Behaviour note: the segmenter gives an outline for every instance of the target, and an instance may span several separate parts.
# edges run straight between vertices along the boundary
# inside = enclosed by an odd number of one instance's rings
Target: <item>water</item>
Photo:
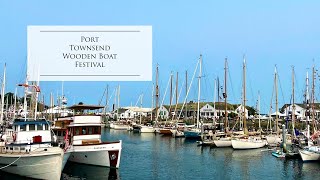
[[[317,179],[320,168],[320,162],[312,163],[302,163],[301,160],[290,160],[278,159],[272,156],[270,151],[260,151],[263,149],[249,150],[234,150],[231,148],[220,148],[198,147],[195,142],[181,138],[163,137],[159,135],[145,133],[141,134],[124,131],[103,129],[103,140],[109,141],[122,139],[123,143],[123,147],[120,166],[120,169],[114,169],[70,163],[67,164],[62,175],[61,179],[139,179],[273,179]],[[0,179],[19,179],[17,176],[0,173]]]

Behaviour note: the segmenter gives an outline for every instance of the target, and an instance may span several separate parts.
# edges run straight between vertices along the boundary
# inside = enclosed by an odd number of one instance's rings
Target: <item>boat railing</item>
[[[30,141],[26,143],[26,140],[20,141],[22,142],[17,141],[14,143],[10,143],[3,141],[0,142],[0,152],[1,154],[8,153],[29,153],[34,150],[38,148],[43,147],[44,144],[48,144],[48,142],[38,143],[32,143],[31,139]]]

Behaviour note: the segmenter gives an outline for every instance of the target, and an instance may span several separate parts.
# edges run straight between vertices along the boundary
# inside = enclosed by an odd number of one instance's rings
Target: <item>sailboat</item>
[[[200,121],[200,93],[201,87],[202,65],[202,55],[200,55],[199,62],[199,69],[198,86],[198,97],[197,114],[197,122],[195,126],[191,128],[187,128],[184,130],[184,134],[186,138],[199,138],[201,134]]]
[[[313,144],[309,141],[312,139],[314,139],[316,134],[310,138],[310,127],[309,123],[310,109],[309,101],[308,84],[308,77],[307,78],[307,87],[306,98],[307,108],[306,112],[307,116],[306,118],[307,128],[306,137],[307,135],[307,145],[301,150],[299,150],[299,155],[300,153],[301,158],[304,162],[309,161],[319,161],[320,159],[320,146],[318,145],[311,145]],[[314,97],[314,86],[313,88],[313,99]],[[315,127],[314,125],[314,129],[315,131]],[[313,73],[314,75],[314,72]],[[307,75],[308,76],[308,73]]]
[[[221,137],[218,139],[213,141],[216,147],[231,147],[232,145],[231,141],[231,137],[230,136],[226,136],[228,132],[229,128],[228,118],[227,105],[227,57],[225,60],[225,82],[224,86],[225,92],[223,95],[225,99],[225,120],[224,122],[225,134],[222,134],[226,137]]]
[[[280,113],[279,114],[278,107],[278,90],[277,81],[278,83],[277,76],[278,78],[277,73],[277,69],[275,66],[274,83],[274,89],[276,93],[276,105],[275,120],[276,130],[276,134],[272,134],[272,133],[270,135],[266,136],[267,142],[270,146],[271,145],[275,146],[282,142],[281,137],[281,135],[279,135],[279,130],[278,121],[279,121],[278,117]],[[272,130],[270,131],[272,132]]]
[[[244,138],[234,139],[231,140],[232,145],[233,149],[254,149],[263,147],[266,145],[266,141],[256,136],[248,136],[249,133],[248,132],[247,126],[245,113],[246,101],[246,63],[244,58],[243,67],[243,105],[244,109],[242,113],[243,113],[243,130],[245,135],[247,135]]]

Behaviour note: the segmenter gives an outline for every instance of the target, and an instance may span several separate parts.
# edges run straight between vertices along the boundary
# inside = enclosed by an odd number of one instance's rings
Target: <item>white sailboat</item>
[[[225,94],[224,92],[225,104],[225,121],[224,126],[225,130],[224,137],[220,137],[217,139],[213,141],[216,147],[230,147],[232,146],[231,137],[226,136],[226,132],[227,133],[229,129],[228,127],[229,125],[228,121],[227,104],[227,57],[225,60],[225,82],[224,86]]]
[[[260,137],[251,136],[247,137],[247,136],[245,138],[233,139],[231,141],[233,149],[254,149],[263,147],[266,145],[266,141],[261,139]],[[243,102],[243,107],[245,108],[246,106],[246,74],[246,63],[244,58],[243,67],[243,97],[244,95]],[[245,113],[245,109],[243,111],[243,130],[245,135],[246,135],[250,134],[248,132],[247,126]]]

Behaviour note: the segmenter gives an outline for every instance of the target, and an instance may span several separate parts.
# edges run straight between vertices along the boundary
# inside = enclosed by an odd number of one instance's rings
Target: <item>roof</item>
[[[95,110],[99,109],[104,108],[104,106],[94,105],[88,105],[82,104],[84,105],[75,105],[68,107],[67,108],[67,109],[78,110]]]
[[[40,119],[36,120],[32,119],[26,119],[26,122],[25,119],[15,119],[13,125],[22,125],[33,124],[38,125],[47,124],[51,124],[51,122],[47,121],[44,119]]]

